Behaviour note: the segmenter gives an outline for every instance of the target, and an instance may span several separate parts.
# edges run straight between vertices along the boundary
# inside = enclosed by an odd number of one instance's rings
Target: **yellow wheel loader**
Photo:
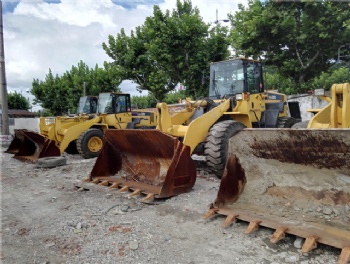
[[[16,131],[16,136],[6,152],[15,153],[15,158],[24,160],[35,161],[39,158],[46,157],[59,156],[65,151],[72,153],[78,152],[85,158],[90,158],[97,157],[102,147],[102,141],[104,133],[107,129],[120,129],[144,127],[152,128],[156,126],[155,114],[151,111],[131,110],[130,95],[121,93],[100,93],[97,101],[89,101],[88,98],[81,98],[79,105],[78,115],[70,116],[61,116],[53,118],[40,117],[40,134],[30,131],[22,130]],[[86,114],[89,110],[96,113]]]
[[[300,117],[299,105],[294,103],[289,108],[286,95],[270,91],[265,91],[263,82],[262,67],[260,62],[247,59],[237,59],[210,64],[210,84],[209,97],[194,101],[186,100],[184,109],[174,115],[169,114],[169,106],[165,103],[157,103],[157,129],[152,131],[136,130],[110,130],[106,131],[102,150],[90,175],[87,180],[104,185],[121,189],[122,191],[131,190],[135,196],[144,193],[146,202],[155,198],[168,197],[183,192],[191,190],[196,178],[196,172],[194,162],[191,158],[191,154],[195,153],[204,154],[209,168],[218,176],[222,177],[228,154],[228,143],[230,138],[246,127],[261,129],[268,127],[275,129],[282,127],[290,127],[299,121]]]
[[[40,135],[35,132],[24,129],[15,129],[15,136],[8,148],[5,152],[15,154],[15,157],[27,157],[31,160],[35,160],[42,156],[55,156],[60,155],[58,149],[53,147],[49,147],[49,152],[51,149],[51,153],[45,152],[50,142],[47,137],[47,132],[50,128],[54,126],[55,122],[55,117],[41,117],[40,120]],[[77,114],[68,116],[65,117],[68,122],[74,118],[72,117],[77,117],[92,114],[96,114],[97,108],[98,96],[82,96],[79,100]],[[54,138],[49,138],[50,140],[54,140]]]
[[[318,243],[326,244],[341,250],[338,263],[347,264],[350,260],[350,107],[350,83],[334,84],[331,89],[331,97],[325,97],[323,93],[319,97],[330,103],[322,109],[309,109],[316,115],[307,123],[301,123],[294,125],[292,129],[265,129],[261,130],[253,129],[245,129],[230,139],[228,150],[229,158],[220,185],[217,197],[204,218],[220,215],[227,216],[222,226],[226,227],[238,219],[249,223],[245,233],[249,234],[255,231],[260,227],[266,227],[276,230],[271,238],[271,243],[276,243],[288,234],[294,235],[305,239],[301,252],[305,253],[317,247]]]

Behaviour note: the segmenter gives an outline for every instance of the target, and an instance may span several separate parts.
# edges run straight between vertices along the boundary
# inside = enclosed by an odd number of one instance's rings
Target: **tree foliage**
[[[227,29],[219,25],[209,31],[209,25],[205,24],[199,14],[199,9],[192,7],[191,1],[185,0],[182,2],[177,0],[176,5],[176,9],[163,13],[157,5],[154,5],[153,16],[147,17],[143,25],[138,27],[128,36],[123,29],[114,37],[110,35],[108,38],[108,43],[103,43],[103,47],[109,57],[114,60],[114,65],[118,66],[122,73],[124,78],[132,80],[137,83],[139,90],[148,90],[161,102],[164,98],[165,94],[173,90],[178,83],[182,83],[187,87],[186,91],[189,95],[193,95],[197,96],[206,95],[208,87],[202,83],[202,75],[208,72],[209,64],[212,61],[223,60],[229,55],[228,50]]]
[[[308,1],[300,0],[288,1],[268,0],[264,1],[254,0],[249,0],[248,7],[239,6],[239,11],[234,15],[230,16],[232,26],[230,34],[231,42],[236,49],[237,54],[263,59],[266,65],[273,65],[277,67],[279,73],[284,77],[292,79],[300,87],[305,83],[329,68],[337,59],[338,48],[343,45],[349,42],[350,36],[350,9],[346,1],[332,1],[328,0],[320,1]]]
[[[30,104],[29,102],[22,94],[18,93],[16,91],[13,93],[9,93],[8,96],[8,108],[11,109],[15,109],[26,110],[30,109]]]
[[[131,99],[131,103],[135,108],[140,109],[151,108],[155,108],[157,103],[157,99],[155,98],[153,94],[150,94],[146,96],[133,96]],[[165,102],[168,104],[173,104],[178,103],[179,99],[183,99],[187,97],[186,96],[185,91],[181,91],[171,92],[165,95],[163,102]]]
[[[110,92],[121,91],[118,87],[122,80],[119,74],[118,68],[106,62],[104,64],[104,68],[99,68],[97,64],[94,68],[90,68],[82,61],[80,61],[77,66],[72,66],[71,70],[66,72],[61,76],[53,74],[51,69],[50,69],[44,80],[35,79],[33,80],[31,93],[35,96],[34,103],[40,103],[42,107],[49,110],[55,115],[61,115],[70,111],[75,113],[79,99],[84,93],[84,85],[86,95],[97,95],[101,92]]]
[[[151,94],[150,94],[146,96],[132,96],[131,101],[132,106],[137,109],[154,108],[155,108],[157,103],[157,99]]]
[[[310,82],[310,89],[325,88],[323,89],[329,90],[333,84],[350,82],[350,68],[346,68],[342,67],[343,68],[338,68],[331,71],[323,72],[318,76],[311,81]]]

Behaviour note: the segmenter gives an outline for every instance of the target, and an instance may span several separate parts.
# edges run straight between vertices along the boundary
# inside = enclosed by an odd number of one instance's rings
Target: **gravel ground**
[[[220,228],[225,218],[218,216],[208,220],[202,220],[202,216],[208,209],[210,203],[214,201],[218,190],[219,181],[204,171],[199,171],[195,187],[191,192],[161,201],[154,205],[143,204],[136,198],[129,199],[125,194],[104,187],[91,184],[83,184],[82,180],[89,174],[96,160],[85,160],[76,155],[70,155],[66,165],[54,168],[36,168],[35,164],[25,163],[12,158],[12,154],[2,153],[6,149],[2,147],[1,156],[1,263],[7,264],[20,263],[179,263],[195,264],[200,263],[241,263],[245,264],[256,263],[287,263],[320,264],[336,263],[340,250],[328,246],[320,245],[308,254],[299,253],[303,240],[289,235],[276,245],[269,242],[274,230],[262,228],[250,235],[242,234],[248,224],[244,222],[237,222],[225,229]]]

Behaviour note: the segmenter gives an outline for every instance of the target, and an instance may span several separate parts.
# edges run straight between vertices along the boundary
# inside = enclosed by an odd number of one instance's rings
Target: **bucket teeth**
[[[244,234],[250,234],[256,231],[257,229],[258,231],[259,225],[262,221],[260,220],[254,220],[256,221],[251,221],[248,226],[244,232]]]
[[[302,247],[301,251],[304,253],[306,253],[317,247],[317,241],[318,237],[315,235],[310,235],[312,236],[308,236],[305,241]]]
[[[92,180],[91,181],[91,176],[90,175],[86,177],[83,181],[84,182],[91,182]]]
[[[101,181],[99,179],[95,179],[90,182],[97,184]]]
[[[138,189],[134,190],[131,194],[130,193],[128,197],[129,199],[133,197],[133,196],[137,196],[141,195],[141,189]]]
[[[285,232],[287,231],[287,227],[279,227],[279,229],[278,227],[272,236],[271,240],[270,241],[270,242],[275,244],[276,243],[281,240],[285,238]]]
[[[124,186],[118,191],[121,192],[129,192],[129,186]]]
[[[119,184],[116,182],[114,183],[110,186],[108,187],[111,189],[115,188],[119,188]]]
[[[348,264],[346,263],[350,262],[350,246],[347,247],[343,248],[342,249],[342,250],[337,262],[339,264]]]
[[[154,193],[150,193],[145,196],[147,197],[145,197],[140,201],[144,202],[149,203],[154,201],[155,194]]]
[[[97,184],[103,186],[108,186],[109,184],[109,182],[107,181],[103,181]]]
[[[202,218],[204,219],[204,220],[209,218],[215,215],[218,210],[219,209],[214,208],[209,210],[208,211]]]
[[[236,221],[236,218],[239,216],[236,214],[230,214],[232,215],[228,215],[225,220],[223,224],[223,228],[225,228],[229,227],[232,223]]]

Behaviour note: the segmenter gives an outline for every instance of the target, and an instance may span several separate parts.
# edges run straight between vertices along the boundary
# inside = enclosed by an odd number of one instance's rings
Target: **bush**
[[[28,100],[22,95],[20,93],[14,92],[16,93],[9,93],[8,96],[8,108],[11,109],[17,109],[26,110],[30,109],[30,105]]]

